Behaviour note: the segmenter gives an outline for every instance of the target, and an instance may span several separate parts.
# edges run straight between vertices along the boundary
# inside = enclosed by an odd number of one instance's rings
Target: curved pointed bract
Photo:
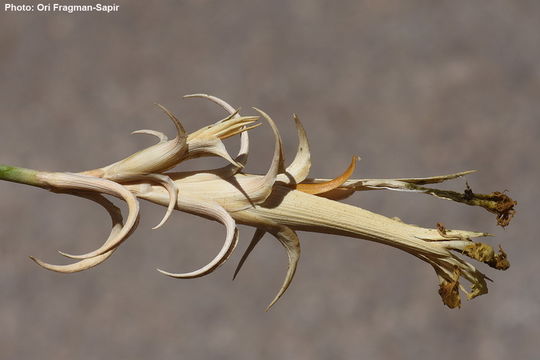
[[[202,98],[207,99],[215,103],[220,106],[232,115],[235,111],[235,109],[229,104],[223,100],[215,96],[207,94],[201,93],[194,93],[196,94],[191,94],[185,95],[182,97],[187,99],[192,98]]]
[[[297,184],[296,189],[300,191],[315,195],[331,191],[337,188],[347,181],[353,173],[355,169],[358,158],[357,156],[353,156],[351,162],[349,166],[344,173],[334,179],[325,182],[314,184]]]
[[[212,155],[220,157],[226,160],[233,166],[237,168],[242,168],[243,166],[234,160],[229,154],[223,143],[218,137],[211,139],[196,139],[189,142],[189,148],[190,146],[188,157],[191,159],[199,157]]]
[[[226,229],[226,236],[224,244],[215,258],[206,265],[199,269],[188,273],[173,273],[158,269],[157,270],[163,274],[176,278],[194,278],[204,276],[212,272],[227,260],[237,244],[238,238],[238,233],[236,228],[236,224],[234,220],[225,209],[216,203],[203,201],[186,197],[181,197],[178,202],[179,209],[215,219],[225,225]]]
[[[46,269],[57,272],[64,273],[72,273],[86,270],[100,264],[109,258],[117,248],[117,246],[100,255],[87,259],[80,260],[72,264],[58,265],[47,263],[37,258],[30,256],[30,258],[39,265]],[[91,193],[73,193],[73,195],[79,196],[94,201],[104,207],[110,215],[112,223],[112,228],[109,236],[105,244],[110,244],[115,238],[121,230],[123,225],[123,219],[120,209],[102,195]],[[132,233],[135,229],[137,224],[131,229]]]
[[[157,105],[169,118],[173,123],[176,129],[177,133],[176,137],[174,138],[180,141],[182,139],[186,140],[187,134],[179,119],[167,109],[163,106],[160,104],[156,103],[156,107]]]
[[[270,231],[280,242],[287,251],[288,259],[288,269],[283,284],[275,297],[265,310],[267,311],[278,301],[288,288],[295,274],[301,250],[300,249],[300,243],[295,231],[288,227],[284,226],[280,226],[278,231]]]
[[[230,157],[222,141],[232,136],[242,133],[259,126],[259,124],[248,126],[256,122],[260,118],[257,116],[240,116],[236,117],[234,113],[226,118],[192,133],[188,136],[187,141],[188,151],[186,155],[186,160],[203,156],[215,155],[223,157],[237,168],[241,168],[244,166],[238,163]]]
[[[240,135],[241,137],[240,148],[238,153],[234,160],[239,165],[231,164],[220,169],[222,172],[226,172],[233,175],[246,165],[248,157],[249,147],[249,136],[247,131],[243,131]],[[184,96],[184,98],[201,98],[206,99],[213,102],[223,108],[231,117],[236,118],[240,116],[237,110],[225,101],[217,97],[211,95],[205,94],[193,94]]]
[[[234,280],[241,269],[243,265],[247,258],[258,243],[262,238],[266,232],[265,230],[260,229],[256,229],[256,231],[253,236],[253,237],[241,258],[236,268],[233,276],[233,280]]]
[[[265,310],[268,311],[283,295],[290,285],[295,274],[300,256],[300,242],[295,231],[286,226],[280,225],[268,219],[259,219],[261,222],[261,226],[264,222],[264,229],[260,228],[257,229],[251,241],[243,255],[234,273],[233,280],[237,275],[249,255],[262,238],[266,232],[270,233],[280,242],[287,252],[288,260],[288,267],[287,272],[281,287],[275,297]]]
[[[275,143],[273,157],[269,168],[266,174],[259,179],[253,181],[254,197],[261,197],[264,201],[270,194],[279,172],[279,169],[283,167],[282,144],[281,137],[277,128],[273,120],[266,113],[259,109],[253,108],[258,112],[267,120],[274,134]]]
[[[280,135],[279,130],[273,120],[268,114],[261,110],[255,107],[252,108],[260,113],[267,121],[271,127],[273,131],[275,139],[274,158],[277,158],[277,165],[276,170],[274,178],[278,175],[277,174],[285,172],[283,147],[282,140]]]
[[[286,175],[291,176],[296,184],[303,182],[308,175],[311,165],[309,144],[305,130],[300,120],[295,113],[293,117],[295,122],[299,141],[296,155],[293,161],[286,169]],[[288,183],[289,178],[285,181]],[[281,173],[279,176],[283,176]]]
[[[175,182],[168,176],[161,174],[143,174],[139,175],[134,175],[130,178],[127,178],[126,181],[149,181],[156,182],[162,185],[167,191],[169,195],[169,203],[166,212],[164,216],[158,225],[154,226],[152,229],[156,229],[162,226],[168,219],[172,213],[176,205],[178,198],[178,188]]]
[[[150,135],[158,137],[160,143],[168,141],[168,137],[163,133],[158,131],[145,129],[140,130],[134,131],[130,134],[143,134]]]
[[[156,104],[171,120],[175,126],[177,134],[173,140],[163,141],[168,138],[162,133],[150,130],[139,130],[134,133],[141,134],[150,134],[160,138],[160,142],[137,152],[126,158],[107,166],[97,170],[101,172],[101,177],[115,181],[124,181],[135,174],[142,174],[159,173],[171,169],[183,160],[187,151],[187,135],[185,130],[176,116],[160,104]],[[85,174],[93,174],[96,170],[89,172]]]
[[[145,176],[147,177],[161,183],[165,188],[168,191],[170,199],[168,207],[166,212],[159,224],[151,229],[156,229],[160,227],[167,221],[175,207],[178,199],[178,189],[176,185],[170,177],[164,175],[158,174],[150,174]]]
[[[62,255],[76,259],[85,259],[100,255],[108,251],[117,246],[127,238],[138,219],[139,215],[139,203],[134,195],[125,187],[115,182],[108,180],[80,174],[64,173],[43,173],[40,178],[53,189],[57,188],[63,191],[70,189],[73,190],[83,190],[116,196],[124,200],[128,207],[128,216],[125,224],[115,237],[108,243],[93,251],[83,255],[72,255],[61,252]]]

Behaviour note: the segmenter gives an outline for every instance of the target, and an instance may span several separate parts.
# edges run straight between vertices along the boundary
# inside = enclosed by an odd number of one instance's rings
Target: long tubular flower
[[[298,117],[294,115],[299,141],[296,155],[290,166],[285,166],[282,142],[277,126],[269,115],[255,107],[258,116],[243,116],[225,101],[208,94],[193,94],[185,97],[207,99],[222,107],[229,114],[223,119],[188,135],[176,117],[165,108],[161,107],[175,125],[177,132],[175,139],[169,140],[163,133],[152,130],[138,130],[136,134],[147,134],[158,137],[159,143],[103,168],[83,172],[78,174],[46,172],[0,165],[0,179],[41,187],[57,192],[70,193],[96,201],[108,211],[112,220],[111,235],[101,247],[82,255],[61,254],[79,260],[69,265],[54,265],[32,258],[36,263],[49,270],[68,273],[84,270],[105,261],[134,230],[139,218],[138,197],[167,207],[167,212],[156,228],[163,225],[174,209],[217,221],[224,225],[226,232],[223,246],[209,263],[194,271],[182,273],[173,273],[158,269],[163,274],[178,278],[193,278],[208,275],[229,259],[238,242],[237,224],[252,225],[256,230],[234,273],[235,278],[250,254],[266,233],[275,237],[284,248],[288,258],[288,266],[283,283],[267,309],[276,303],[289,287],[296,271],[301,251],[297,231],[307,231],[345,236],[374,241],[400,249],[430,264],[435,270],[439,283],[439,292],[444,304],[451,308],[461,307],[460,291],[470,299],[487,292],[487,277],[459,255],[463,255],[500,270],[506,270],[510,266],[506,254],[500,247],[498,253],[488,244],[473,241],[474,238],[489,236],[483,232],[448,229],[440,223],[432,229],[411,225],[350,205],[339,202],[358,191],[385,190],[423,193],[473,206],[480,206],[496,215],[499,226],[507,226],[514,215],[516,202],[504,193],[496,192],[486,195],[473,192],[468,185],[463,193],[430,188],[424,185],[439,183],[467,175],[473,171],[423,178],[369,179],[352,179],[358,157],[354,156],[348,168],[340,175],[332,179],[308,178],[311,162],[309,146],[306,133]],[[257,122],[260,116],[269,124],[274,136],[273,156],[267,172],[261,176],[244,172],[249,150],[248,132],[261,124]],[[220,156],[229,163],[225,167],[204,171],[174,172],[168,171],[184,161],[201,156]],[[232,159],[221,140],[239,134],[241,143],[239,154]],[[101,194],[111,195],[124,200],[128,207],[128,214],[124,225],[118,209]]]

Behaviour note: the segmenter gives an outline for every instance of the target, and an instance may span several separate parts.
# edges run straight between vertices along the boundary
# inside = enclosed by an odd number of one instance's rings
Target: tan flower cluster
[[[496,214],[507,225],[514,213],[515,202],[504,194],[496,193],[490,195],[474,194],[469,188],[463,193],[426,188],[426,184],[438,183],[465,175],[472,171],[426,178],[390,179],[351,179],[358,158],[354,157],[348,169],[335,179],[308,178],[310,166],[310,151],[306,134],[299,119],[294,117],[300,143],[295,157],[289,165],[285,165],[280,134],[273,120],[263,111],[256,109],[258,116],[243,116],[223,100],[206,94],[197,94],[188,96],[208,99],[220,105],[228,114],[226,118],[190,134],[186,133],[179,120],[165,108],[161,107],[175,125],[177,134],[171,141],[162,133],[151,130],[140,130],[133,133],[155,135],[159,142],[124,159],[104,167],[79,173],[43,172],[0,165],[0,178],[42,187],[58,192],[70,193],[96,201],[108,211],[112,220],[111,234],[103,245],[93,251],[80,255],[62,254],[77,261],[67,265],[53,265],[32,257],[35,262],[47,269],[59,272],[70,273],[88,269],[106,260],[136,228],[139,217],[139,198],[165,206],[167,210],[163,219],[155,228],[162,226],[174,209],[212,219],[223,224],[226,231],[224,244],[218,254],[202,268],[186,273],[176,273],[160,270],[163,274],[177,278],[191,278],[203,276],[212,272],[229,258],[237,245],[239,233],[236,224],[242,224],[254,227],[256,231],[235,272],[236,276],[247,257],[265,233],[270,233],[283,245],[288,256],[288,268],[283,284],[268,308],[280,298],[291,283],[300,255],[300,244],[296,231],[301,230],[340,235],[374,241],[403,250],[430,264],[434,268],[440,283],[439,293],[444,303],[452,308],[461,306],[460,289],[470,299],[487,292],[486,276],[458,255],[465,255],[504,271],[509,265],[505,252],[494,253],[492,246],[471,240],[489,234],[462,230],[448,230],[441,224],[432,229],[407,224],[339,201],[358,191],[377,190],[382,189],[423,193],[472,205],[479,205]],[[248,131],[258,126],[262,117],[272,129],[275,142],[272,161],[265,175],[244,173],[249,149]],[[204,171],[176,172],[171,170],[183,161],[204,156],[220,156],[230,163],[221,168]],[[221,140],[239,134],[241,138],[240,152],[233,158],[229,154]],[[126,201],[129,212],[124,222],[120,211],[103,194],[115,196]],[[462,283],[463,279],[471,285],[468,290]]]

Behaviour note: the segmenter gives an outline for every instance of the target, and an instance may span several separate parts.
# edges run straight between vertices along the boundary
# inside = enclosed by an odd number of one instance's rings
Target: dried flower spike
[[[37,264],[49,270],[66,273],[78,272],[95,266],[106,260],[135,229],[139,219],[139,198],[167,207],[167,212],[156,228],[162,225],[174,209],[214,220],[223,224],[226,231],[224,244],[218,253],[208,264],[194,271],[179,273],[158,270],[163,274],[177,278],[193,278],[210,274],[230,257],[238,243],[239,233],[236,223],[255,227],[255,233],[234,273],[235,277],[259,241],[268,232],[282,244],[288,256],[288,268],[282,285],[268,309],[283,295],[293,279],[300,256],[300,243],[296,230],[340,235],[379,242],[405,251],[430,264],[434,269],[439,280],[439,292],[444,304],[451,308],[461,307],[460,290],[470,299],[487,292],[487,277],[458,255],[464,255],[500,270],[506,270],[510,266],[506,254],[500,247],[497,254],[489,244],[472,241],[477,237],[485,237],[488,233],[448,229],[440,222],[432,229],[407,224],[339,201],[352,195],[357,191],[386,190],[422,193],[475,206],[480,206],[496,214],[498,225],[507,226],[514,215],[516,202],[507,195],[496,191],[488,195],[473,193],[468,185],[463,193],[430,188],[423,185],[439,183],[469,174],[473,171],[424,178],[370,179],[351,179],[358,157],[354,156],[348,168],[334,179],[308,178],[311,162],[307,135],[298,117],[294,116],[299,138],[298,150],[292,163],[286,167],[280,134],[272,118],[261,110],[255,108],[257,116],[243,116],[223,100],[207,94],[194,94],[185,97],[207,99],[221,106],[228,114],[224,119],[187,135],[178,118],[162,106],[158,105],[174,123],[177,133],[173,140],[169,140],[163,133],[152,130],[138,130],[135,134],[148,134],[158,137],[158,143],[110,165],[76,174],[64,172],[47,172],[0,165],[0,179],[41,187],[56,192],[67,193],[87,198],[102,205],[112,217],[111,234],[100,248],[81,255],[62,254],[78,261],[65,265],[52,265],[31,256]],[[247,162],[249,147],[248,131],[260,125],[258,121],[261,116],[270,127],[274,138],[273,158],[266,174],[259,175],[242,172]],[[222,168],[192,172],[174,172],[170,170],[184,161],[203,156],[220,156],[230,163]],[[234,159],[229,155],[222,140],[239,134],[241,138],[240,151]],[[103,194],[115,196],[126,202],[129,211],[125,224],[119,211]],[[462,284],[463,280],[470,284],[469,289]]]

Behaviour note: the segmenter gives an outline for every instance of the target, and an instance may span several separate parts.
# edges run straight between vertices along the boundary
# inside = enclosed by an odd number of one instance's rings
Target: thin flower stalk
[[[77,261],[66,265],[53,265],[31,256],[37,264],[49,270],[66,273],[78,272],[93,267],[108,259],[136,228],[139,218],[139,198],[167,207],[166,214],[156,228],[164,224],[174,209],[217,221],[225,226],[225,240],[220,250],[209,263],[196,270],[185,272],[174,272],[158,269],[161,273],[176,278],[194,278],[210,274],[229,259],[239,241],[238,224],[254,227],[255,232],[234,273],[235,278],[250,254],[267,232],[285,248],[288,259],[288,266],[283,283],[268,308],[279,300],[291,283],[297,268],[301,251],[298,230],[345,236],[373,241],[400,249],[430,264],[435,270],[439,283],[439,292],[444,304],[451,308],[461,307],[460,291],[469,299],[487,293],[487,277],[463,257],[469,257],[496,269],[505,270],[509,267],[507,256],[502,248],[497,252],[490,245],[472,240],[490,235],[484,232],[449,229],[439,223],[432,229],[407,224],[339,201],[352,195],[357,191],[386,190],[422,193],[475,206],[480,206],[496,214],[498,225],[507,226],[514,215],[516,203],[507,194],[496,192],[486,195],[472,192],[468,184],[463,193],[430,188],[424,185],[439,183],[470,174],[472,171],[425,178],[369,179],[351,179],[359,158],[354,156],[346,171],[332,179],[308,178],[311,160],[307,135],[298,117],[294,115],[299,141],[298,150],[292,162],[286,167],[280,134],[274,120],[264,111],[254,108],[258,115],[243,116],[225,101],[207,94],[193,94],[185,97],[207,99],[221,106],[228,113],[224,119],[188,134],[176,116],[159,105],[176,127],[176,137],[170,141],[163,133],[152,130],[140,130],[133,133],[157,136],[159,142],[124,159],[104,167],[75,174],[62,172],[45,172],[8,166],[0,166],[0,179],[41,187],[55,192],[68,193],[95,201],[107,210],[112,220],[112,228],[109,238],[95,250],[79,255],[60,253]],[[272,131],[274,140],[273,156],[267,172],[261,175],[244,172],[249,150],[249,131],[261,125],[260,119],[267,123]],[[202,171],[171,171],[183,162],[203,156],[220,156],[230,164],[223,167]],[[240,134],[241,147],[235,158],[231,157],[221,140]],[[126,202],[128,213],[125,223],[120,212],[103,194],[118,197]]]

